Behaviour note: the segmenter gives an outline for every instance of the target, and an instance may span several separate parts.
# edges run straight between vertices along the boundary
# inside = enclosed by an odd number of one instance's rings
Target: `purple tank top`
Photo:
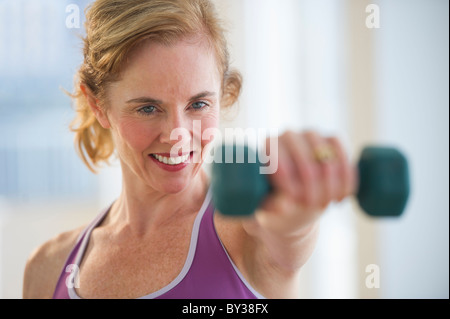
[[[213,221],[214,209],[209,191],[201,208],[195,220],[192,231],[189,250],[184,266],[176,278],[166,286],[154,292],[139,298],[146,299],[250,299],[263,298],[244,278],[227,253],[216,232]],[[53,297],[55,299],[79,299],[74,286],[74,269],[78,269],[88,243],[91,232],[102,221],[110,209],[106,209],[93,220],[80,235],[76,244],[69,255],[57,283]]]

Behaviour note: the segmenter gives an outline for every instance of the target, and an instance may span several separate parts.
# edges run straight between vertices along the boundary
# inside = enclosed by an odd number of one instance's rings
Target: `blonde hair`
[[[222,91],[221,104],[223,108],[233,105],[237,100],[241,90],[242,80],[240,73],[235,70],[230,70],[229,54],[223,28],[220,21],[210,0],[97,0],[88,7],[86,14],[86,35],[84,39],[84,60],[75,77],[75,91],[72,96],[75,104],[76,116],[70,127],[75,133],[75,146],[81,158],[91,171],[95,172],[100,162],[107,162],[114,151],[114,145],[110,130],[103,128],[97,120],[89,105],[87,100],[81,89],[82,84],[89,89],[100,102],[105,99],[105,92],[107,85],[117,80],[123,63],[131,50],[144,40],[148,39],[169,45],[182,38],[191,35],[204,34],[215,51],[219,69],[222,75]]]

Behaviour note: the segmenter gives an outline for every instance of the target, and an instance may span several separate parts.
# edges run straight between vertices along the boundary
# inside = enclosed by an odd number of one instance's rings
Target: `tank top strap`
[[[66,299],[70,298],[70,290],[75,288],[79,268],[79,264],[85,252],[90,235],[93,229],[101,223],[111,209],[112,204],[107,208],[100,212],[95,219],[91,221],[89,225],[83,229],[77,239],[75,244],[65,262],[59,278],[54,292],[53,299]]]
[[[202,217],[197,237],[193,259],[188,271],[180,282],[170,290],[156,298],[173,299],[183,299],[187,298],[198,299],[265,299],[246,280],[234,263],[228,254],[217,233],[214,223],[215,207],[212,200],[209,200],[208,205]]]

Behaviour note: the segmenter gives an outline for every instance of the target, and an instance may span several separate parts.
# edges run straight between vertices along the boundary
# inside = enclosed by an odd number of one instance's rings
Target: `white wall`
[[[379,1],[381,17],[380,29],[374,30],[376,39],[377,109],[378,132],[380,140],[399,145],[409,157],[412,189],[411,198],[405,215],[397,221],[380,221],[380,244],[379,248],[381,281],[380,285],[381,297],[388,298],[449,298],[449,38],[449,1],[402,0],[392,1]]]

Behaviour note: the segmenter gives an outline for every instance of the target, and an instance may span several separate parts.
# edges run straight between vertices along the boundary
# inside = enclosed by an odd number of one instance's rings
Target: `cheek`
[[[127,121],[125,120],[120,122],[118,129],[119,137],[120,141],[117,141],[122,145],[126,145],[130,148],[139,152],[141,152],[145,150],[153,139],[155,130],[152,130],[150,126],[142,122],[132,121]]]
[[[211,118],[203,119],[202,122],[202,131],[201,142],[202,148],[204,147],[211,142],[212,142],[216,133],[220,134],[219,129],[219,118],[217,117],[209,117]]]

